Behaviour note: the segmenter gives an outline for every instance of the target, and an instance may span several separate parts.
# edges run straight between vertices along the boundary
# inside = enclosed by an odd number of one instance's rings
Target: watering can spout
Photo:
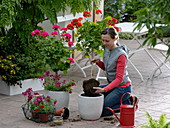
[[[116,115],[114,111],[117,110],[119,110],[121,108],[115,109],[114,110],[108,107],[105,107],[112,112],[115,116],[118,121],[120,122],[120,120],[118,116]]]

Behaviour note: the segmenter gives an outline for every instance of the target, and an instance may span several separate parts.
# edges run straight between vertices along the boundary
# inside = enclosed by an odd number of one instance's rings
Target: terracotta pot
[[[39,115],[40,122],[48,122],[50,113],[49,112],[47,113],[41,113],[37,114]]]
[[[39,118],[39,114],[35,112],[31,112],[33,120],[34,119],[38,119]]]
[[[56,110],[55,112],[55,116],[60,116],[64,118],[62,119],[68,119],[69,117],[69,109],[65,107],[63,107],[61,108]]]

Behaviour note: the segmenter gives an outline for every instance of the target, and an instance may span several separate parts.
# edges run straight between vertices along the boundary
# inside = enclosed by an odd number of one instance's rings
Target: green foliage
[[[170,4],[168,0],[154,0],[150,6],[151,7],[148,7],[141,9],[136,12],[135,11],[135,15],[137,15],[137,19],[135,20],[138,24],[136,28],[137,29],[139,29],[145,26],[148,28],[148,32],[147,37],[143,44],[144,45],[155,46],[158,42],[156,41],[163,43],[169,47],[167,54],[170,55],[170,36],[169,38],[168,33],[170,33],[170,24],[169,20],[170,18],[170,14],[169,7],[170,9]],[[168,36],[166,39],[165,36]],[[160,40],[157,40],[158,39]]]
[[[64,71],[64,73],[67,73],[67,71],[70,67],[71,64],[69,60],[68,59],[72,53],[72,50],[68,47],[64,45],[64,38],[61,38],[61,36],[58,40],[56,36],[49,36],[45,38],[40,35],[36,36],[36,38],[38,41],[38,45],[37,43],[39,50],[40,48],[40,53],[44,59],[46,64],[48,64],[53,71],[56,72],[60,71]]]
[[[42,66],[41,63],[38,62],[39,60],[34,61],[32,57],[27,57],[23,54],[17,54],[17,53],[13,55],[10,55],[6,57],[1,56],[0,59],[0,75],[1,75],[3,80],[9,85],[14,85],[16,84],[21,85],[20,80],[22,80],[30,78],[36,78],[44,72],[44,70],[42,70]]]
[[[76,35],[78,39],[76,46],[77,49],[81,51],[84,51],[82,50],[86,49],[86,52],[87,56],[91,54],[92,52],[92,48],[95,52],[96,50],[99,55],[103,50],[100,49],[100,47],[102,44],[101,33],[104,28],[106,28],[107,22],[112,18],[110,17],[106,17],[106,18],[100,21],[97,21],[96,23],[86,20],[81,27],[78,28],[77,31]]]
[[[38,28],[38,24],[44,22],[42,21],[49,20],[53,24],[57,23],[57,13],[62,12],[63,12],[63,16],[66,11],[71,11],[69,12],[75,14],[78,12],[83,12],[84,10],[88,10],[92,8],[91,3],[95,2],[97,6],[100,0],[49,0],[51,1],[45,0],[0,0],[0,56],[6,57],[9,56],[14,55],[17,59],[19,55],[23,56],[18,58],[21,58],[26,62],[22,63],[24,62],[18,60],[17,63],[11,62],[18,65],[21,70],[13,82],[11,78],[9,82],[10,84],[14,84],[17,80],[22,80],[22,79],[31,77],[36,72],[38,72],[45,68],[45,62],[43,56],[41,56],[40,51],[40,47],[38,47],[37,43],[38,43],[34,38],[30,36],[30,32],[35,29]],[[61,52],[65,52],[66,51],[62,51],[58,49],[60,53]],[[68,67],[68,65],[63,65],[63,67]],[[5,74],[9,76],[8,81],[10,77],[9,75],[11,74]],[[56,66],[54,65],[54,63],[52,67]]]
[[[119,36],[119,38],[124,39],[128,39],[126,40],[133,39],[133,35],[128,33],[121,33],[120,31]]]
[[[111,16],[117,19],[119,19],[119,22],[122,15],[123,15],[124,11],[123,7],[124,3],[126,0],[104,0],[104,17]]]
[[[145,124],[139,127],[144,128],[170,128],[170,122],[167,123],[167,119],[166,114],[162,114],[159,119],[160,120],[154,120],[148,112],[146,112],[146,115],[148,119],[148,124]]]
[[[39,77],[39,79],[40,79],[44,81],[43,84],[45,90],[54,91],[69,91],[67,92],[72,93],[72,87],[75,86],[75,80],[73,80],[73,79],[69,81],[63,80],[61,80],[61,76],[59,75],[55,75],[51,74],[48,70],[44,75]]]

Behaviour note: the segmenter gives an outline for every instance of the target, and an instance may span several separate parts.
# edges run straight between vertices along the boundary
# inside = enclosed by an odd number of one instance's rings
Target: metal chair
[[[154,48],[153,46],[148,48],[150,50],[152,50],[160,52],[161,54],[164,58],[165,59],[160,58],[157,56],[156,56],[160,62],[160,63],[154,70],[150,76],[150,79],[153,79],[154,78],[156,73],[158,70],[159,68],[160,70],[160,75],[162,73],[161,68],[162,66],[166,66],[170,71],[170,67],[167,63],[169,60],[170,62],[170,58],[169,55],[164,54],[168,51],[168,46],[164,44],[160,43],[156,44],[156,45]]]

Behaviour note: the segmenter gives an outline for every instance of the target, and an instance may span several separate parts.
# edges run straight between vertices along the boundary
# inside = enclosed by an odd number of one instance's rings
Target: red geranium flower
[[[79,27],[83,25],[81,24],[83,23],[79,22],[78,23],[76,26],[76,28],[80,28]]]
[[[35,109],[36,112],[40,112],[39,111],[38,107],[37,109]]]
[[[112,26],[117,30],[115,31],[120,32],[120,28],[116,26]]]
[[[91,13],[87,11],[84,11],[83,16],[86,17],[86,18],[91,17]]]
[[[44,105],[42,105],[39,107],[43,109],[44,107]]]
[[[113,26],[119,21],[117,19],[113,18],[110,20],[108,20],[108,24],[112,26]]]
[[[68,24],[67,27],[69,30],[73,30],[74,28],[73,24]]]
[[[97,11],[96,9],[96,14],[100,14],[98,13],[102,14],[102,11],[98,9]]]
[[[77,19],[73,19],[71,22],[71,24],[76,25],[77,25],[79,20]]]
[[[78,20],[79,21],[83,20],[83,18],[81,17],[79,17]]]
[[[58,103],[56,102],[58,101],[54,101],[54,104]]]

